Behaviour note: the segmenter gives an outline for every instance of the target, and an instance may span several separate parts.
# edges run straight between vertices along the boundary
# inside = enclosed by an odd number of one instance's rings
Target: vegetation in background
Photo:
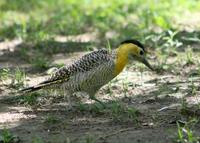
[[[81,0],[78,2],[74,0],[59,0],[55,2],[54,0],[46,0],[42,1],[38,0],[31,0],[28,2],[25,0],[2,0],[0,3],[0,8],[1,12],[0,17],[0,34],[1,38],[15,38],[20,37],[27,41],[35,41],[35,42],[47,40],[57,35],[73,35],[97,31],[102,39],[100,41],[105,41],[107,37],[104,37],[108,31],[115,31],[115,34],[110,38],[112,42],[127,38],[134,37],[144,41],[146,36],[153,32],[160,32],[165,31],[168,29],[173,29],[177,27],[177,23],[174,23],[173,19],[184,15],[189,11],[198,11],[200,8],[200,2],[193,0],[188,1],[186,0],[171,0],[167,1],[163,0],[152,0],[154,1],[146,0],[142,1],[138,0],[126,0],[122,1],[118,0],[112,0],[108,1],[104,0]]]
[[[196,0],[97,0],[28,0],[0,0],[0,41],[11,41],[14,39],[19,39],[23,42],[15,48],[17,55],[15,58],[27,63],[31,67],[31,71],[36,71],[42,74],[41,70],[45,70],[56,65],[52,62],[53,56],[60,53],[62,54],[80,51],[88,51],[94,48],[100,48],[105,47],[110,50],[116,47],[122,40],[126,39],[135,38],[144,43],[148,53],[157,70],[157,76],[154,81],[147,81],[155,83],[155,92],[151,90],[149,97],[153,94],[153,98],[147,97],[149,101],[144,101],[145,106],[145,110],[151,110],[151,104],[157,103],[162,104],[162,100],[160,96],[166,95],[166,99],[173,94],[179,93],[184,97],[178,98],[181,103],[181,111],[176,113],[177,109],[173,113],[181,116],[181,119],[185,117],[189,118],[193,109],[188,106],[194,106],[187,103],[186,97],[195,97],[199,95],[199,85],[194,77],[200,76],[200,63],[199,58],[200,54],[195,51],[199,51],[200,37],[200,26],[193,31],[182,27],[179,22],[190,14],[200,13],[200,1]],[[106,116],[106,119],[111,119],[112,124],[116,123],[118,125],[126,123],[131,125],[141,123],[140,126],[150,126],[152,123],[144,123],[140,121],[140,111],[133,107],[137,101],[132,101],[131,97],[133,93],[131,92],[135,88],[142,90],[141,99],[143,96],[143,90],[148,89],[148,83],[144,86],[135,82],[134,85],[129,85],[128,76],[122,82],[120,87],[115,85],[116,82],[110,82],[105,93],[112,96],[116,94],[122,94],[125,101],[106,103],[107,107],[104,108],[98,104],[84,104],[81,102],[78,106],[74,108],[73,114],[79,116],[79,114],[84,115],[84,118],[93,117]],[[8,87],[17,90],[24,87],[25,84],[26,74],[30,72],[20,66],[14,69],[7,67],[0,68],[0,80],[3,84],[0,88],[0,93],[3,89],[4,83],[8,83]],[[177,134],[175,142],[180,143],[195,143],[199,142],[199,138],[192,128],[197,124],[197,120],[191,120],[182,125],[177,120]],[[48,95],[42,94],[38,92],[16,98],[15,102],[25,105],[34,106],[39,106],[46,102],[51,105],[56,103],[59,97],[53,99]],[[77,36],[86,33],[95,33],[95,39],[87,42],[83,41],[75,40]],[[12,142],[13,136],[6,128],[1,135],[0,139],[6,143]],[[61,120],[56,115],[44,118],[46,125],[59,124]],[[83,142],[91,143],[95,142],[95,137],[88,135],[83,140]],[[69,37],[74,36],[75,38],[62,42],[54,40],[58,37]],[[132,71],[142,71],[144,67],[137,64],[136,68],[131,66],[128,70]],[[43,138],[35,137],[31,142],[38,143],[44,143]],[[176,77],[175,81],[165,81],[166,76],[172,75]],[[157,112],[150,115],[152,110],[147,117],[142,114],[142,118],[153,118]],[[166,123],[160,119],[154,122],[159,124],[154,126],[160,126],[160,122],[162,125]],[[196,113],[200,108],[200,103],[198,108],[195,112],[195,117],[199,115]],[[182,81],[183,77],[189,79],[186,81]],[[158,78],[163,73],[162,79]],[[184,83],[184,88],[179,84]],[[163,117],[165,115],[160,115],[159,118]],[[119,92],[114,92],[114,88]],[[72,118],[69,113],[68,118]],[[67,143],[72,140],[67,139]],[[64,65],[61,63],[58,67]],[[189,18],[186,22],[190,22]]]
[[[167,1],[163,0],[146,0],[142,1],[138,0],[126,0],[122,1],[118,0],[112,0],[108,1],[104,0],[81,0],[78,2],[74,0],[59,0],[55,2],[54,0],[31,0],[28,2],[25,0],[1,0],[0,5],[0,39],[4,40],[9,39],[18,38],[23,39],[23,48],[20,48],[21,58],[33,65],[33,67],[40,69],[46,69],[50,67],[51,55],[59,51],[61,45],[56,45],[53,39],[58,36],[68,36],[94,32],[98,35],[95,41],[95,46],[114,47],[121,41],[128,38],[136,38],[152,47],[161,49],[165,51],[170,49],[171,51],[175,48],[179,48],[183,43],[178,38],[179,30],[178,32],[179,23],[174,22],[185,15],[189,12],[198,12],[200,9],[200,2],[195,0],[171,0]],[[192,36],[188,35],[185,37],[186,41],[191,40]],[[88,46],[84,46],[86,50],[93,45],[92,41]],[[197,40],[200,36],[197,33]],[[189,56],[187,61],[190,62]],[[161,69],[166,67],[160,67]]]

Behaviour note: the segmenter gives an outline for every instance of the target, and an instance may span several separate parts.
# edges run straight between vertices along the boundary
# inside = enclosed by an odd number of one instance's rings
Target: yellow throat
[[[115,66],[114,75],[116,76],[123,70],[125,66],[128,62],[129,53],[130,54],[137,54],[139,52],[139,48],[136,46],[132,44],[124,44],[122,45],[118,48],[116,49],[117,53],[117,57],[115,62]]]

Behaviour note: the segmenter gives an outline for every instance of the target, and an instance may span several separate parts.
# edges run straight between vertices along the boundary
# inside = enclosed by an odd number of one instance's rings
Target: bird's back
[[[47,80],[39,84],[50,84],[52,83],[56,85],[62,84],[66,89],[72,92],[80,91],[91,92],[95,92],[102,86],[111,80],[115,76],[112,74],[114,67],[114,59],[109,51],[105,49],[100,49],[102,50],[95,51],[85,55],[81,58],[69,66],[65,66],[59,69]]]
[[[91,94],[94,93],[101,87],[107,83],[112,79],[114,78],[113,70],[114,68],[114,62],[115,61],[111,60],[100,64],[92,69],[89,70],[84,72],[76,73],[75,75],[71,76],[69,80],[68,81],[64,83],[64,87],[65,87],[73,92],[80,91],[84,91]]]

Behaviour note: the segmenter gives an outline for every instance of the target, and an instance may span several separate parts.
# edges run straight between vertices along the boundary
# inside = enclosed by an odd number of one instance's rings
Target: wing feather
[[[89,71],[110,60],[110,54],[108,50],[104,49],[100,49],[100,50],[95,51],[85,55],[78,60],[74,62],[74,63],[69,66],[66,66],[62,67],[59,69],[48,79],[35,86],[34,86],[27,88],[21,90],[23,91],[32,91],[40,89],[47,86],[51,86],[53,84],[58,84],[69,80],[71,76],[75,75],[78,73],[83,73]]]

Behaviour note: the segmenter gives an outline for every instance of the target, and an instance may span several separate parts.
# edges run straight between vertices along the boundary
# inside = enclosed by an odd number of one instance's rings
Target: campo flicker
[[[40,89],[51,88],[57,88],[61,87],[68,91],[67,93],[70,95],[77,92],[83,92],[88,94],[90,98],[96,101],[101,102],[95,98],[95,94],[99,89],[110,81],[123,71],[124,67],[128,64],[129,61],[138,61],[144,63],[149,69],[153,70],[152,66],[149,63],[146,58],[146,51],[143,45],[138,41],[133,39],[124,41],[115,49],[111,51],[107,49],[101,49],[90,53],[85,55],[70,65],[68,66],[64,66],[60,68],[54,73],[53,73],[51,77],[37,85],[22,89],[23,92],[32,92]]]

